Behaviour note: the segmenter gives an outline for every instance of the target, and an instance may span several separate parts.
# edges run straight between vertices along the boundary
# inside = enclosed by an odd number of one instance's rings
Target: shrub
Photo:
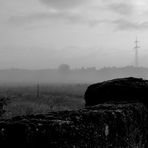
[[[5,97],[0,97],[0,118],[5,112],[4,106],[8,105],[7,104],[9,99]]]

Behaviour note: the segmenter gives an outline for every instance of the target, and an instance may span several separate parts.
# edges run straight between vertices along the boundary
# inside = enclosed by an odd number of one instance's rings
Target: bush
[[[0,100],[0,118],[5,112],[4,106],[6,106],[8,102],[9,99],[5,97],[1,97]]]
[[[10,118],[18,116],[32,115],[35,114],[45,114],[49,112],[50,110],[51,112],[51,109],[49,105],[44,104],[40,104],[33,102],[29,102],[29,101],[27,102],[13,102],[13,103],[11,102],[8,106],[7,104],[5,115],[4,113],[4,118]]]

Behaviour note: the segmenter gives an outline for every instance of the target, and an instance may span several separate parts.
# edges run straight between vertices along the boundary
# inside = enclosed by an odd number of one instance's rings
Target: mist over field
[[[148,68],[130,66],[118,68],[120,67],[105,67],[100,69],[96,69],[95,67],[84,68],[76,69],[71,69],[69,65],[65,64],[61,64],[57,69],[50,69],[34,70],[16,69],[0,70],[0,84],[1,86],[6,85],[11,85],[15,84],[16,85],[31,84],[35,85],[40,84],[88,84],[95,83],[107,80],[116,78],[129,77],[136,77],[148,79]]]
[[[4,103],[6,112],[5,117],[51,111],[77,109],[84,106],[84,94],[88,86],[91,84],[116,78],[129,77],[138,77],[148,79],[148,44],[147,40],[148,36],[148,2],[145,0],[90,0],[12,0],[0,0],[0,94],[1,98],[7,98],[8,102]]]

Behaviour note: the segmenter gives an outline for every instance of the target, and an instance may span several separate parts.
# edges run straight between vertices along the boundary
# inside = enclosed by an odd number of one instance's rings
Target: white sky
[[[98,68],[105,66],[124,66],[133,64],[134,60],[134,41],[137,35],[141,43],[141,48],[139,52],[141,66],[148,66],[148,41],[147,43],[148,35],[148,0],[0,0],[0,69],[5,68],[22,68],[35,69],[56,67],[60,64],[65,63],[69,64],[72,68],[96,66]]]

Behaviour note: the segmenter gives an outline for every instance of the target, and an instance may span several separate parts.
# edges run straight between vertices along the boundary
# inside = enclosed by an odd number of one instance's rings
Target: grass
[[[61,85],[54,85],[44,86],[40,87],[40,97],[36,97],[36,87],[34,86],[26,86],[16,87],[18,86],[6,88],[0,87],[0,95],[6,95],[5,91],[7,88],[7,95],[10,99],[9,103],[4,107],[5,111],[6,111],[4,115],[3,114],[3,118],[11,118],[17,116],[29,115],[34,114],[45,114],[52,111],[74,110],[76,109],[83,108],[84,106],[84,101],[83,96],[87,87],[87,85],[65,85],[67,84]]]

